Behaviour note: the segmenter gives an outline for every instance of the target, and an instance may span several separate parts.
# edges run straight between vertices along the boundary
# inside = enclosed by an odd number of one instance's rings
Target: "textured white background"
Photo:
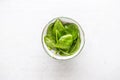
[[[0,0],[0,80],[120,80],[120,0]],[[55,17],[59,17],[57,16],[64,16],[69,17],[74,19],[80,23],[85,33],[86,37],[86,43],[84,48],[81,54],[75,58],[71,60],[65,61],[57,61],[49,57],[45,52],[42,46],[41,41],[41,34],[44,27],[48,22],[50,20]]]

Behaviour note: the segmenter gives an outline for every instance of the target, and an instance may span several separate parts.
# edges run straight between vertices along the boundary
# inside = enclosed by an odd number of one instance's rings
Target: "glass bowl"
[[[65,60],[70,59],[78,55],[78,53],[79,55],[82,50],[84,46],[85,42],[85,38],[83,30],[79,24],[77,24],[79,23],[74,20],[70,18],[66,17],[58,17],[53,19],[52,20],[48,22],[48,23],[44,28],[42,32],[42,38],[41,38],[42,40],[42,44],[44,49],[49,56],[55,59],[60,60]],[[58,19],[59,18],[62,22],[64,22],[73,23],[77,25],[79,30],[80,34],[81,41],[79,49],[72,55],[68,56],[64,56],[56,55],[54,51],[55,50],[49,50],[44,41],[44,37],[46,34],[48,26],[52,23],[55,22],[56,19]]]

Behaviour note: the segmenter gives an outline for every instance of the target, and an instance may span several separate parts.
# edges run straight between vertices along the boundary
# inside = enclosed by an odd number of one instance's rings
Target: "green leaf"
[[[57,19],[54,24],[53,30],[53,34],[56,35],[56,29],[59,34],[58,38],[60,38],[63,34],[63,32],[65,29],[62,23],[59,19]]]
[[[55,46],[55,38],[54,37],[50,35],[46,35],[44,38],[44,40],[48,48],[53,49]]]
[[[67,23],[66,25],[65,23],[65,28],[67,32],[68,33],[72,35],[74,40],[77,38],[79,30],[78,31],[78,26],[76,24],[72,23]]]
[[[54,35],[52,33],[54,32],[52,32],[54,24],[55,23],[52,23],[48,26],[47,31],[47,35]]]
[[[59,37],[60,35],[61,37],[61,35],[57,29],[56,31],[56,43],[58,43]]]
[[[69,56],[72,55],[62,50],[60,50],[59,54],[62,56]]]
[[[69,54],[73,54],[79,49],[81,42],[81,40],[79,36],[76,41],[75,41],[71,47],[69,52],[71,53]]]
[[[64,35],[59,39],[57,44],[56,45],[57,48],[64,49],[69,49],[72,44],[73,40],[72,35],[71,34],[68,34]]]

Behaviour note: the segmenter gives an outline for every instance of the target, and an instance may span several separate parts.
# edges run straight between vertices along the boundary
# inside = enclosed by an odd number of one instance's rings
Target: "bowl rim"
[[[41,36],[42,45],[45,51],[49,56],[52,57],[53,59],[55,59],[55,60],[68,60],[71,59],[77,56],[81,53],[82,50],[83,50],[83,48],[85,46],[85,34],[81,26],[79,23],[73,19],[68,17],[63,17],[64,16],[56,17],[52,19],[45,25],[45,27],[42,29],[42,36]],[[44,34],[45,29],[48,27],[48,25],[53,21],[59,18],[60,19],[60,18],[66,18],[66,19],[72,20],[73,22],[75,22],[75,25],[77,23],[78,27],[80,27],[81,30],[78,30],[81,31],[83,35],[83,44],[81,48],[78,49],[79,51],[76,55],[69,58],[66,58],[66,59],[59,59],[50,55],[46,49],[44,44],[44,41],[43,41],[44,39],[43,39],[45,37],[43,36]],[[81,45],[80,46],[81,46]],[[80,50],[79,49],[80,49]]]

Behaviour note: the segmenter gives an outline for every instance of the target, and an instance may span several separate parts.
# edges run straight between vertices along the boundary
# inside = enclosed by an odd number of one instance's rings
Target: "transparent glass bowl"
[[[42,41],[42,44],[44,49],[49,56],[55,59],[60,60],[65,60],[70,59],[78,55],[78,53],[79,55],[82,50],[84,46],[85,42],[85,38],[83,30],[79,24],[74,20],[70,18],[66,17],[58,17],[56,18],[55,18],[48,22],[48,23],[44,28],[42,34],[42,39],[41,37]],[[64,56],[56,55],[54,50],[49,50],[44,41],[44,37],[46,34],[48,26],[52,23],[56,21],[55,20],[58,18],[63,22],[73,23],[77,25],[80,33],[81,43],[79,48],[73,55],[69,56]]]

